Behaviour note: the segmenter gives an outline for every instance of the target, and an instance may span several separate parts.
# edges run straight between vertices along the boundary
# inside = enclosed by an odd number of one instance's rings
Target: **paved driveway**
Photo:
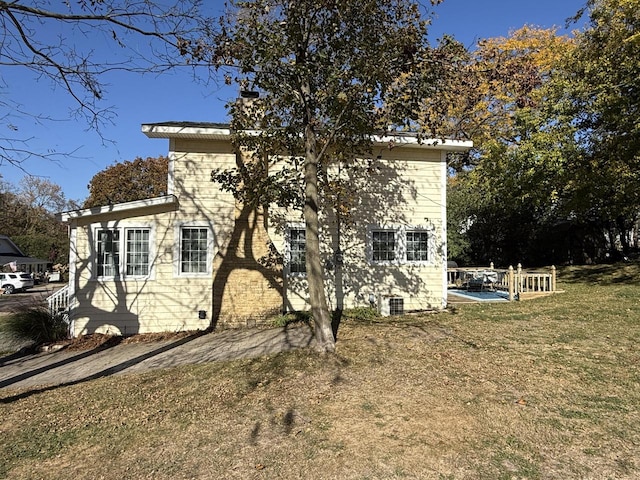
[[[61,283],[38,284],[25,292],[19,292],[9,295],[0,295],[0,313],[7,313],[12,311],[18,306],[23,305],[46,304],[46,298],[67,284]]]
[[[130,374],[154,369],[174,367],[180,365],[203,363],[224,360],[253,357],[306,347],[311,343],[312,336],[310,327],[303,325],[292,327],[268,329],[231,330],[190,336],[175,340],[147,343],[119,344],[86,351],[68,351],[63,349],[59,351],[22,356],[15,354],[0,358],[0,389],[12,388],[36,387],[45,389],[52,386],[75,384],[110,375]]]

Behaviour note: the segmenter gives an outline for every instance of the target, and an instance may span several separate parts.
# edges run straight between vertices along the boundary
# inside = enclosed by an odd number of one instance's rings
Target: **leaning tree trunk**
[[[326,299],[320,254],[318,204],[318,163],[315,133],[310,125],[305,128],[305,161],[304,165],[305,199],[304,209],[305,229],[306,269],[312,315],[314,322],[314,338],[316,348],[322,352],[333,352],[335,348],[335,339],[333,333],[330,314]]]

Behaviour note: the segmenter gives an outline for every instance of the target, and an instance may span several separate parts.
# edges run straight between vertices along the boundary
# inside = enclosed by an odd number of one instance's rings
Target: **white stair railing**
[[[69,307],[69,286],[67,285],[60,289],[55,292],[47,298],[49,309],[52,315],[68,311]]]

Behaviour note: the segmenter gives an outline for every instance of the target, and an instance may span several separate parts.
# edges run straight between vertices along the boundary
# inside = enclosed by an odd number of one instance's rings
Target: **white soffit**
[[[202,124],[183,123],[177,122],[170,122],[166,124],[142,124],[142,131],[148,138],[173,138],[196,139],[210,139],[225,140],[230,138],[232,132],[229,128],[222,125],[210,124],[212,125]]]
[[[178,205],[178,200],[174,195],[155,197],[153,198],[115,204],[65,212],[56,215],[63,223],[73,219],[82,218],[112,213],[124,212],[134,210],[152,207]]]

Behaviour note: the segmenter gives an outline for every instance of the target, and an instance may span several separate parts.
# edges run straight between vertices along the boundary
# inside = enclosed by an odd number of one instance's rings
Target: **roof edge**
[[[139,209],[161,206],[174,205],[178,205],[178,199],[174,194],[164,196],[109,205],[69,211],[56,214],[56,217],[61,221],[66,223],[74,219],[83,218],[111,213],[124,212]]]
[[[150,138],[178,138],[221,139],[231,138],[233,132],[228,124],[187,122],[166,122],[164,123],[142,124],[141,128],[143,133]],[[454,140],[443,138],[421,138],[413,133],[398,133],[393,134],[375,135],[371,137],[375,145],[384,145],[420,148],[429,148],[438,150],[457,151],[465,151],[473,148],[473,142],[466,140]]]

